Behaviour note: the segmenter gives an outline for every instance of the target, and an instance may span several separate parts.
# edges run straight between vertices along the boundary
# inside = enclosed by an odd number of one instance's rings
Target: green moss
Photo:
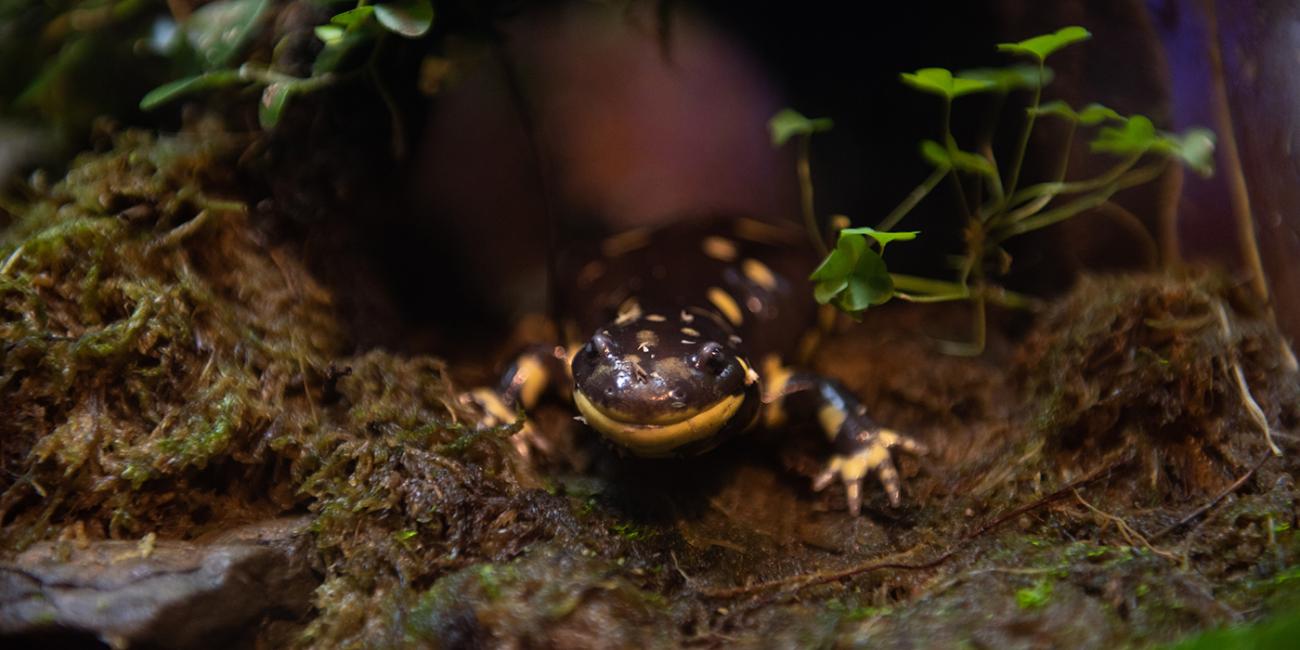
[[[1030,587],[1017,590],[1015,596],[1017,605],[1022,609],[1037,609],[1042,607],[1047,604],[1051,598],[1053,590],[1052,581],[1048,579],[1041,579]]]
[[[0,403],[16,405],[0,422],[0,471],[23,480],[0,483],[0,551],[12,552],[76,525],[93,537],[130,538],[153,532],[164,538],[192,538],[239,521],[308,509],[315,516],[310,528],[327,577],[316,597],[321,617],[308,629],[303,643],[385,645],[398,627],[359,625],[412,605],[417,593],[404,585],[430,583],[466,561],[505,561],[571,527],[566,499],[524,489],[535,483],[528,469],[516,464],[507,439],[513,427],[477,430],[471,413],[461,411],[440,361],[375,352],[352,356],[329,291],[316,284],[291,248],[271,244],[233,184],[240,144],[221,133],[203,130],[166,139],[131,131],[119,135],[112,151],[79,157],[64,180],[42,192],[34,191],[0,238],[0,390]]]
[[[630,523],[624,522],[618,522],[609,526],[610,532],[619,536],[628,541],[635,541],[644,539],[653,534],[653,531],[645,527]]]

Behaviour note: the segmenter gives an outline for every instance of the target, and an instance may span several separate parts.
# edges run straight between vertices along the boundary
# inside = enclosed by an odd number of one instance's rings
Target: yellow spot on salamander
[[[742,272],[748,279],[761,288],[767,291],[774,291],[777,286],[777,281],[775,276],[771,269],[761,262],[754,259],[745,259],[741,265]]]
[[[737,237],[744,240],[770,244],[791,243],[799,239],[795,231],[777,226],[750,218],[740,218],[735,221],[734,231]]]
[[[739,256],[735,243],[727,239],[716,236],[711,236],[703,239],[701,243],[703,252],[709,257],[719,261],[729,263],[735,260]]]
[[[522,406],[526,409],[530,409],[537,404],[541,394],[548,382],[548,372],[544,364],[534,356],[530,355],[520,358],[512,383],[519,385],[519,393]]]
[[[641,318],[642,314],[642,310],[639,303],[636,298],[628,298],[619,306],[615,323],[617,325],[623,325]]]
[[[643,352],[649,352],[649,348],[658,344],[659,340],[658,336],[652,330],[639,330],[636,334],[636,338],[638,342],[638,349]]]
[[[710,287],[707,292],[707,298],[732,325],[738,326],[743,323],[743,315],[741,309],[734,299],[725,291],[717,287]]]
[[[649,314],[644,317],[646,321],[655,322],[664,322],[668,319],[660,314]]]
[[[847,416],[844,412],[830,405],[824,405],[818,411],[818,419],[828,437],[833,440],[837,435]]]
[[[490,426],[512,422],[516,419],[517,413],[506,406],[504,402],[496,391],[486,388],[479,388],[470,392],[471,399],[483,409],[488,420],[483,423]]]
[[[763,400],[767,406],[764,415],[765,426],[772,427],[778,426],[786,421],[786,415],[784,407],[784,399],[788,385],[793,373],[790,369],[782,364],[779,355],[775,353],[771,353],[764,358],[762,367],[763,387],[764,391]]]
[[[681,329],[681,333],[687,336],[694,337],[700,337],[701,333],[697,330],[693,328],[689,327],[684,327]]]
[[[646,246],[650,241],[650,228],[637,228],[605,239],[601,244],[601,253],[607,257],[616,257]]]
[[[597,280],[605,273],[606,267],[602,261],[598,260],[594,260],[583,266],[576,279],[579,286],[584,288],[588,287]]]

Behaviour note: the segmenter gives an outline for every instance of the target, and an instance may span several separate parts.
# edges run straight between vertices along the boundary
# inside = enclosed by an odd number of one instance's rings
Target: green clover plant
[[[974,334],[970,342],[941,342],[945,351],[956,354],[979,354],[985,344],[985,311],[988,301],[1011,307],[1028,307],[1034,300],[1001,289],[989,278],[1009,272],[1011,257],[1003,247],[1009,238],[1044,228],[1107,203],[1118,192],[1158,178],[1173,160],[1207,177],[1213,170],[1214,133],[1197,127],[1178,135],[1161,131],[1144,115],[1125,116],[1095,102],[1078,110],[1061,101],[1042,102],[1042,89],[1052,78],[1045,60],[1060,49],[1089,39],[1091,34],[1082,27],[1073,26],[1021,41],[999,44],[997,50],[1028,61],[1003,68],[972,70],[956,74],[944,68],[925,68],[899,76],[905,85],[942,100],[941,140],[922,140],[918,152],[933,168],[932,173],[874,228],[844,228],[833,251],[822,250],[825,258],[812,274],[815,299],[859,318],[863,311],[895,297],[916,302],[970,300],[975,306]],[[951,180],[965,218],[965,247],[957,262],[955,281],[889,274],[882,255],[889,241],[914,239],[916,232],[894,232],[893,227],[946,178]],[[1032,92],[1016,145],[1005,165],[996,160],[990,147],[980,147],[978,153],[961,149],[951,131],[951,112],[955,99],[976,94],[994,94],[1000,108],[1002,98],[1014,91]],[[1039,118],[1065,121],[1068,129],[1052,179],[1021,187],[1021,172],[1032,133]],[[1067,181],[1068,160],[1079,127],[1096,130],[1089,142],[1089,151],[1118,159],[1112,167],[1092,178]],[[800,154],[801,186],[805,186],[805,218],[816,243],[821,243],[811,212],[811,183],[803,181],[807,137],[816,130],[811,120],[794,120],[787,109],[771,121],[773,140],[777,146],[796,133],[806,142]]]
[[[310,75],[305,77],[294,76],[262,63],[246,62],[235,68],[234,63],[247,46],[266,26],[270,0],[217,0],[199,8],[180,26],[186,38],[182,46],[193,49],[197,69],[192,74],[155,88],[141,99],[140,108],[151,110],[183,96],[219,88],[236,86],[260,88],[259,121],[263,128],[270,129],[276,125],[293,97],[309,93],[356,75],[368,75],[388,105],[394,121],[394,141],[396,146],[400,137],[400,116],[378,75],[376,54],[389,34],[416,39],[427,33],[433,24],[434,12],[431,0],[394,0],[373,4],[368,0],[358,0],[355,6],[332,16],[329,22],[315,27],[314,34],[323,44],[313,63]],[[363,59],[353,55],[368,49],[371,55]],[[358,69],[354,63],[364,61]]]

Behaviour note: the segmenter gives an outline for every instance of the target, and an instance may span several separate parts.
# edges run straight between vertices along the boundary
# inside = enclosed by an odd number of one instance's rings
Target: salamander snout
[[[599,329],[573,354],[572,367],[576,400],[588,421],[621,444],[636,447],[626,442],[632,429],[648,435],[646,427],[659,429],[679,425],[666,431],[680,438],[679,430],[689,430],[691,440],[709,436],[709,431],[721,430],[740,404],[757,394],[756,376],[735,348],[727,343],[729,334],[706,323],[676,320],[651,314],[644,318],[627,319]]]

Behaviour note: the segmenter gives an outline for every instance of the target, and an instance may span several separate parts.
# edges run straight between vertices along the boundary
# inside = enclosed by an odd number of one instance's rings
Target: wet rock
[[[277,540],[261,539],[253,532],[237,542],[205,544],[168,541],[151,542],[101,541],[84,543],[62,542],[37,544],[0,567],[0,645],[5,637],[29,641],[56,639],[61,641],[97,639],[113,647],[144,646],[174,648],[226,647],[254,642],[254,629],[265,621],[301,619],[309,610],[311,595],[318,581],[308,565]]]

